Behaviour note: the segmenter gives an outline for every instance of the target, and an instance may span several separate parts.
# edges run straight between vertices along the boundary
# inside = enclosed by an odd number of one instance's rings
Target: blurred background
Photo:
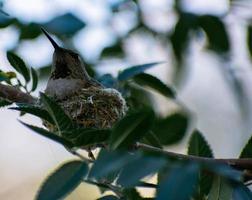
[[[252,44],[252,1],[248,0],[111,0],[8,0],[0,2],[0,69],[4,71],[12,71],[6,57],[6,50],[13,50],[25,60],[28,65],[37,69],[40,77],[39,89],[34,94],[44,90],[50,71],[53,49],[46,37],[41,34],[40,27],[44,27],[47,31],[51,33],[62,46],[75,50],[81,54],[91,75],[97,78],[106,77],[112,81],[119,71],[127,67],[144,63],[164,61],[166,62],[147,71],[176,89],[179,102],[188,108],[193,120],[193,126],[201,130],[213,149],[215,156],[225,158],[238,156],[241,149],[251,135],[252,103],[252,94],[251,90],[252,80],[251,62]],[[0,181],[1,185],[0,194],[0,199],[11,200],[26,200],[33,199],[41,183],[48,174],[57,166],[68,159],[74,159],[60,145],[32,133],[18,122],[19,113],[5,109],[1,109],[0,116]],[[166,115],[173,112],[178,107],[175,103],[164,98],[151,91],[144,90],[160,115]],[[80,199],[91,200],[99,197],[98,190],[93,186],[82,184],[68,199]],[[187,137],[182,142],[167,149],[185,153]],[[27,115],[21,119],[39,125],[40,121]]]

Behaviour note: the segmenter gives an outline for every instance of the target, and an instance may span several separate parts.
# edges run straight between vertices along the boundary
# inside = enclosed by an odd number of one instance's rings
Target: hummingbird
[[[53,98],[63,109],[68,116],[81,127],[90,128],[109,128],[113,126],[113,124],[125,115],[127,110],[126,103],[120,92],[112,88],[107,88],[97,81],[89,76],[86,70],[83,62],[79,54],[71,50],[60,47],[45,30],[41,28],[42,31],[49,40],[54,49],[52,65],[52,71],[44,93]],[[49,125],[46,123],[43,124],[49,129],[54,129]]]

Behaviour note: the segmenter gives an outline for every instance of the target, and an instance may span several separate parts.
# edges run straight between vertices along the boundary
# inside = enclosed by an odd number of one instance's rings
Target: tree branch
[[[17,103],[22,103],[35,104],[35,103],[37,99],[29,94],[27,93],[25,93],[16,88],[12,86],[6,85],[0,83],[0,97],[1,97],[12,102]]]
[[[181,154],[167,151],[145,144],[141,143],[137,143],[136,147],[137,149],[141,149],[145,151],[161,153],[161,154],[166,156],[170,158],[173,158],[181,160],[187,160],[205,162],[211,162],[223,164],[226,164],[236,169],[241,170],[251,170],[252,172],[252,159],[250,158],[232,159],[219,159],[203,157],[188,155]]]

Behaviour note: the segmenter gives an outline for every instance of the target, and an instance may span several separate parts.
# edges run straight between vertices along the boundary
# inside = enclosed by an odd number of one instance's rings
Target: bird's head
[[[89,79],[89,77],[86,71],[83,63],[79,54],[71,50],[66,49],[59,46],[46,31],[42,28],[41,29],[43,33],[44,33],[51,43],[54,48],[53,60],[52,67],[52,71],[51,78],[56,79],[63,78],[67,78],[72,79],[70,78],[77,79]]]

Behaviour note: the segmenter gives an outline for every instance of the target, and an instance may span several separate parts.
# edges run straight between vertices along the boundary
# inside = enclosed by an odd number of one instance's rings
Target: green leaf
[[[205,32],[207,36],[209,43],[209,48],[213,49],[215,51],[220,52],[224,52],[222,53],[228,52],[230,48],[230,44],[229,39],[226,28],[224,24],[220,18],[216,16],[210,15],[204,15],[199,17],[199,24]]]
[[[185,114],[181,113],[175,113],[165,118],[157,120],[154,125],[153,130],[154,133],[162,144],[165,145],[170,145],[178,142],[185,136],[187,129],[189,125],[189,121]]]
[[[188,13],[181,13],[179,17],[179,19],[175,27],[175,29],[171,36],[171,41],[175,55],[178,60],[181,60],[184,53],[187,49],[189,41],[190,32],[198,26],[198,19],[196,15]]]
[[[147,86],[155,90],[161,94],[169,98],[175,98],[175,93],[173,89],[169,87],[157,78],[149,74],[143,73],[142,73],[133,77],[133,80],[137,83],[142,86]]]
[[[123,192],[124,197],[128,200],[143,200],[143,199],[138,191],[134,188],[129,188],[131,189],[125,189]]]
[[[121,41],[118,41],[115,45],[107,47],[106,47],[102,50],[101,55],[102,58],[107,57],[121,57],[125,54],[124,53]]]
[[[121,148],[126,148],[130,145],[139,140],[146,134],[147,134],[150,129],[152,126],[154,119],[154,114],[152,110],[148,108],[149,109],[145,108],[129,114],[119,121],[114,127],[112,131],[109,143],[111,149],[116,150],[114,149]]]
[[[74,145],[69,141],[64,138],[57,135],[42,128],[31,125],[25,123],[20,121],[21,123],[30,129],[39,134],[54,141],[63,145],[64,146],[69,147],[67,148],[72,148]]]
[[[123,151],[115,151],[111,152],[106,150],[104,150],[98,157],[90,171],[89,176],[89,177],[99,179],[104,177],[114,172],[116,172],[126,165],[127,163],[131,162],[131,161],[139,158],[140,156],[140,154],[135,154],[133,155]]]
[[[215,174],[221,175],[221,176],[231,180],[234,181],[239,182],[243,181],[243,172],[232,167],[228,165],[224,164],[215,163],[211,162],[207,162],[209,163],[206,163],[202,166],[205,168],[209,171]]]
[[[45,95],[46,94],[40,93],[42,102],[46,109],[49,113],[57,127],[61,135],[63,131],[70,131],[75,128],[73,123],[71,119],[67,116],[62,108],[55,102],[50,98]]]
[[[239,157],[242,158],[252,158],[252,136],[248,141],[244,148],[243,148],[241,153]]]
[[[126,69],[121,72],[118,76],[118,80],[120,81],[124,81],[129,79],[138,74],[139,74],[152,67],[159,64],[163,64],[165,62],[152,62],[154,63],[150,63],[141,65],[134,66]]]
[[[8,106],[12,104],[13,103],[9,101],[2,98],[0,98],[0,108]]]
[[[149,144],[150,145],[161,149],[163,148],[161,143],[158,137],[151,131],[149,131],[145,136],[143,139],[143,141],[145,144]]]
[[[198,130],[197,130],[192,133],[192,134],[189,141],[188,151],[188,155],[193,155],[202,157],[206,157],[213,158],[213,154],[211,149],[208,143],[203,136]]]
[[[36,70],[33,68],[31,68],[32,82],[32,87],[31,91],[35,91],[37,87],[38,83],[38,76]]]
[[[249,188],[242,183],[237,183],[236,185],[235,183],[233,194],[233,200],[252,200],[252,194]]]
[[[230,200],[232,196],[232,188],[231,186],[226,179],[220,176],[216,176],[215,175],[214,180],[211,190],[209,194],[209,196],[208,200]]]
[[[72,192],[81,182],[85,175],[87,174],[88,168],[87,164],[83,162],[79,161],[72,161],[64,164],[57,169],[48,177],[42,185],[37,195],[36,199],[39,200],[56,200],[65,198],[68,194]]]
[[[8,109],[10,109],[19,111],[31,114],[32,115],[36,116],[44,120],[45,120],[54,125],[55,124],[53,120],[49,114],[45,109],[43,109],[40,107],[33,105],[22,104],[21,106],[19,103],[19,107],[12,107]]]
[[[0,16],[0,28],[4,28],[8,26],[14,22],[15,20],[16,19],[12,18],[2,10],[1,9]]]
[[[119,184],[124,187],[128,187],[135,186],[140,180],[141,179],[158,171],[167,164],[167,162],[165,158],[159,157],[149,156],[143,155],[143,156],[125,165],[121,172],[117,181],[117,184]]]
[[[86,24],[81,20],[71,13],[65,13],[65,14],[58,16],[46,23],[42,25],[45,29],[52,33],[59,35],[64,35],[69,36],[73,35],[78,31],[85,27]]]
[[[67,136],[65,133],[61,134],[67,138],[70,136],[71,138],[75,138],[72,140],[76,147],[83,147],[88,145],[92,145],[100,143],[102,143],[108,140],[110,135],[110,130],[106,129],[107,130],[97,129],[76,129],[72,131],[67,133]]]
[[[130,83],[126,83],[125,86],[126,91],[130,92],[129,93],[129,95],[126,100],[127,100],[127,104],[130,106],[128,107],[134,109],[132,110],[138,109],[144,107],[152,107],[153,105],[153,104],[150,93],[144,89],[140,87],[136,84]]]
[[[34,39],[40,35],[41,33],[40,25],[39,25],[36,23],[23,24],[19,23],[18,25],[20,32],[19,38],[20,40],[27,39]]]
[[[96,200],[118,200],[120,199],[115,196],[111,195],[107,195],[105,196],[104,196]]]
[[[195,163],[191,163],[184,166],[180,166],[170,171],[170,172],[166,178],[162,181],[158,189],[157,190],[157,200],[162,200],[166,199],[173,200],[187,200],[191,199],[191,197],[197,184],[199,170],[199,166]]]
[[[188,155],[191,155],[203,157],[208,157],[213,158],[213,154],[211,149],[209,145],[203,136],[200,132],[196,130],[196,131],[193,132],[189,141],[188,151]],[[200,172],[199,177],[199,184],[198,188],[197,193],[198,198],[202,198],[205,196],[207,196],[211,188],[213,180],[213,177],[210,175],[203,172]]]
[[[248,49],[251,57],[252,55],[252,26],[248,26],[247,33],[247,41]]]
[[[22,75],[26,81],[27,82],[31,81],[30,80],[30,74],[29,70],[22,59],[18,56],[17,55],[10,51],[9,52],[8,50],[7,55],[8,60],[14,69],[21,74],[22,74]]]

